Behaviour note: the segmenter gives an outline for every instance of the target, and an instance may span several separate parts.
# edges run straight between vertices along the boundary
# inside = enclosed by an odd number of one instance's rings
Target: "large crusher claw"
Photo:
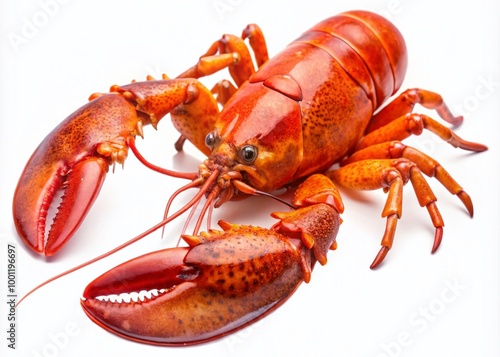
[[[88,285],[84,292],[81,304],[86,314],[99,326],[117,335],[137,342],[160,345],[179,346],[202,343],[227,335],[252,323],[272,312],[287,300],[303,281],[308,282],[316,260],[326,265],[326,253],[335,247],[335,239],[340,223],[339,213],[331,198],[323,198],[328,203],[314,203],[291,212],[275,213],[282,220],[270,229],[219,222],[223,231],[211,230],[196,236],[183,236],[189,247],[166,249],[144,255],[122,264],[100,276]]]

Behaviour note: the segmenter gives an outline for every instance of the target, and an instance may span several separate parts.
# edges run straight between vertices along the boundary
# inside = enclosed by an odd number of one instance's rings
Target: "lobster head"
[[[303,151],[301,117],[298,101],[269,87],[268,81],[257,83],[249,81],[239,90],[245,95],[241,95],[228,102],[220,114],[214,129],[206,136],[205,143],[213,151],[208,159],[200,166],[200,175],[205,176],[210,172],[218,169],[221,173],[218,178],[231,178],[236,177],[253,188],[266,192],[270,192],[281,187],[294,179],[301,162]],[[298,86],[290,77],[274,78],[292,86]],[[241,191],[234,194],[239,195]]]

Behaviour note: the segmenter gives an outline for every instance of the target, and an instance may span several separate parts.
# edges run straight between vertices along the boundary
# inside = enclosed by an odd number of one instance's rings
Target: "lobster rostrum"
[[[381,216],[388,219],[379,252],[370,267],[375,268],[384,260],[393,243],[397,222],[402,214],[402,189],[409,180],[421,206],[427,208],[435,231],[432,253],[437,250],[442,239],[444,223],[436,204],[436,198],[422,174],[435,178],[462,201],[471,217],[474,209],[471,198],[437,161],[400,141],[427,129],[455,147],[478,152],[486,150],[486,146],[461,139],[450,129],[427,115],[412,113],[415,103],[435,110],[443,120],[455,126],[461,124],[463,118],[453,116],[439,94],[417,88],[406,90],[380,110],[382,104],[399,90],[406,72],[407,58],[405,42],[399,31],[386,19],[367,11],[349,11],[322,21],[303,34],[272,59],[268,59],[264,36],[257,25],[248,25],[241,37],[225,35],[213,44],[194,66],[174,79],[149,80],[111,88],[110,93],[91,95],[89,103],[70,115],[43,140],[26,165],[14,195],[13,212],[15,225],[22,240],[35,251],[47,255],[54,255],[75,232],[97,196],[110,165],[123,164],[129,148],[149,169],[191,181],[171,195],[163,221],[154,230],[190,209],[205,195],[206,199],[192,235],[181,235],[188,246],[168,249],[148,254],[125,263],[99,277],[85,289],[82,305],[88,316],[99,325],[123,337],[151,344],[182,345],[208,341],[236,330],[262,317],[282,304],[304,280],[308,283],[315,261],[325,264],[327,250],[334,247],[343,206],[333,181],[345,187],[362,190],[382,189],[389,194]],[[204,215],[224,203],[258,194],[268,195],[277,189],[301,182],[290,213],[273,213],[280,221],[269,229],[218,222],[222,229],[199,233]],[[208,156],[196,173],[180,173],[160,168],[146,161],[135,146],[135,137],[143,134],[143,125],[156,125],[168,113],[181,136],[174,146],[180,151],[186,139]],[[167,210],[178,193],[199,186],[199,192],[180,210],[170,215]],[[197,79],[227,68],[234,82],[221,81],[210,91]],[[52,226],[46,230],[47,210],[61,188],[63,195]],[[143,296],[127,305],[122,301],[110,301],[102,296],[140,292]],[[248,38],[258,68],[256,72],[250,51],[244,41]]]

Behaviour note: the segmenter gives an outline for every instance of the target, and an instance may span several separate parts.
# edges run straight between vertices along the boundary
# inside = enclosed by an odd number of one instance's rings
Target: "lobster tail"
[[[342,43],[333,40],[328,42],[326,50],[331,53],[360,86],[364,88],[374,107],[378,107],[399,89],[403,81],[407,66],[407,55],[405,42],[400,32],[391,22],[379,15],[365,11],[358,10],[343,13],[325,20],[316,25],[304,34],[323,32],[340,39]],[[344,45],[352,50],[342,49]],[[355,50],[356,57],[351,51]]]
[[[385,51],[390,63],[394,79],[394,90],[390,95],[394,94],[401,86],[405,76],[408,61],[406,44],[402,35],[398,29],[393,24],[383,17],[373,13],[365,11],[352,11],[345,13],[347,15],[357,19],[365,24],[378,38]]]

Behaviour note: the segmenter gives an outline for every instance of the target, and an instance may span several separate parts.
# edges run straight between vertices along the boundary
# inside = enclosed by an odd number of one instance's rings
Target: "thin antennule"
[[[214,208],[214,202],[212,202],[208,210],[207,219],[207,231],[210,231],[211,228],[212,216]]]
[[[213,172],[194,197],[184,206],[169,217],[166,218],[154,226],[142,233],[126,242],[111,250],[72,268],[49,279],[38,285],[21,298],[16,305],[17,306],[29,296],[42,287],[60,278],[72,273],[109,256],[136,242],[164,226],[168,223],[184,213],[200,200],[207,190],[213,183],[218,175],[218,172]],[[190,185],[188,183],[185,187]]]
[[[163,219],[166,219],[172,203],[175,198],[181,193],[191,188],[193,188],[197,187],[201,185],[203,181],[204,180],[200,177],[175,191],[170,197],[165,208]],[[162,229],[161,238],[163,238],[165,230],[165,224]]]
[[[24,300],[33,293],[42,287],[60,278],[76,271],[94,263],[109,256],[122,249],[132,244],[150,234],[163,226],[169,222],[177,216],[175,213],[173,216],[166,219],[144,232],[128,241],[117,247],[105,253],[72,268],[49,279],[38,285],[30,291],[20,299],[16,306],[18,306]]]
[[[197,235],[198,234],[204,217],[207,211],[207,209],[213,205],[214,201],[218,196],[220,192],[220,190],[219,186],[215,186],[208,196],[196,223],[193,233],[193,235]]]
[[[186,232],[190,222],[193,217],[196,210],[200,201],[198,201],[191,209],[191,210],[184,224],[181,235],[179,237],[177,244],[178,247],[180,243],[182,238],[182,237]],[[216,197],[220,191],[220,190],[217,185],[211,193],[210,193],[209,197]],[[210,177],[214,176],[214,177],[219,175],[219,171],[215,170],[211,175]],[[197,230],[199,227],[198,222],[199,224],[200,219],[198,219],[197,228],[195,228],[195,233],[194,231],[193,235],[197,235]],[[200,216],[202,218],[204,215],[206,210],[204,207]],[[216,191],[215,195],[214,191]],[[210,216],[211,218],[211,213]]]
[[[187,229],[188,226],[200,202],[201,201],[196,202],[191,209],[187,218],[185,221],[181,234],[178,239],[176,247],[177,245],[177,248],[180,244],[182,240],[182,236],[186,233]]]

